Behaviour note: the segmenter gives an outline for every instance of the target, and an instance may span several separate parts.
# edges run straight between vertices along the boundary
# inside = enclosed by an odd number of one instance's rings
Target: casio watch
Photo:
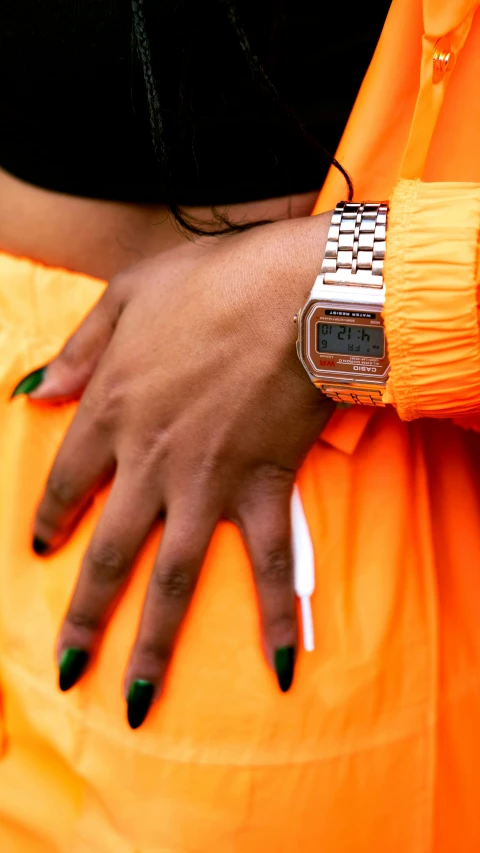
[[[336,402],[383,406],[382,398],[390,368],[382,314],[385,298],[385,288],[383,276],[388,205],[384,203],[361,203],[341,202],[336,207],[331,220],[323,263],[307,302],[296,317],[298,331],[297,350],[299,358],[313,383],[325,394]]]

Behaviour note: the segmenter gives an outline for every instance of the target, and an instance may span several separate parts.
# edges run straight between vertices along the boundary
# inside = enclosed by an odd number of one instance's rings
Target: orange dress
[[[317,649],[300,655],[293,690],[282,696],[261,654],[257,610],[248,561],[238,532],[226,523],[216,530],[196,596],[176,651],[163,698],[138,731],[128,729],[121,684],[160,530],[145,547],[130,585],[108,629],[94,666],[74,690],[61,695],[56,686],[55,640],[84,551],[106,497],[99,495],[84,522],[61,552],[41,561],[30,550],[30,523],[50,465],[74,410],[74,405],[48,408],[8,397],[21,377],[50,359],[102,292],[103,282],[5,255],[0,256],[0,729],[0,853],[404,853],[479,853],[480,829],[476,771],[480,764],[480,435],[457,424],[476,427],[480,408],[480,362],[477,298],[480,205],[480,12],[471,0],[395,0],[337,155],[354,178],[357,199],[392,199],[386,268],[387,300],[385,315],[393,366],[386,399],[395,405],[376,411],[359,408],[338,412],[310,453],[298,480],[314,542],[318,583],[313,602]],[[332,171],[320,195],[317,210],[330,209],[345,194],[342,178]],[[434,47],[445,36],[456,67],[445,72],[445,58],[432,76]]]

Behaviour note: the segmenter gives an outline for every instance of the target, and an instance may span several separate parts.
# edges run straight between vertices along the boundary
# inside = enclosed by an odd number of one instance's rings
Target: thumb
[[[112,298],[108,298],[108,287],[104,294],[74,334],[70,337],[57,357],[47,365],[37,369],[22,379],[12,393],[12,397],[27,393],[32,400],[57,400],[79,396],[89,381],[114,332],[120,312],[119,307]]]

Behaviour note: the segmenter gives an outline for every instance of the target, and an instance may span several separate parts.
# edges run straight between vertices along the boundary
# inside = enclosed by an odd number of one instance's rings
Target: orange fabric
[[[318,581],[312,604],[318,646],[313,654],[300,653],[294,686],[289,695],[280,694],[260,652],[257,610],[248,561],[238,532],[226,523],[214,535],[198,591],[179,643],[163,697],[143,727],[134,733],[126,725],[122,686],[123,676],[160,530],[154,534],[142,554],[128,590],[112,619],[92,670],[75,690],[63,696],[56,688],[55,637],[87,543],[106,499],[100,494],[72,540],[57,555],[42,561],[29,551],[30,522],[47,473],[75,406],[42,407],[8,395],[21,377],[50,358],[100,295],[103,283],[0,254],[0,680],[3,740],[0,761],[0,850],[4,853],[313,853],[453,853],[479,853],[480,834],[476,771],[480,763],[480,438],[446,419],[402,422],[393,410],[339,412],[305,462],[298,481],[314,543]],[[417,188],[405,208],[421,226],[409,245],[420,254],[408,275],[434,304],[432,272],[440,266],[427,238],[436,222],[451,225],[462,195],[477,217],[477,188],[417,185],[417,179],[442,182],[442,146],[436,144],[437,126],[448,127],[455,78],[430,95],[432,43],[447,30],[457,37],[458,50],[474,59],[480,21],[468,0],[424,0],[426,36],[422,40],[422,4],[416,0],[396,0],[340,149],[340,157],[352,174],[359,197],[390,197],[400,175]],[[474,236],[460,236],[437,298],[450,303],[457,288],[465,304],[465,362],[458,328],[456,366],[470,364],[475,333],[470,321]],[[415,390],[415,415],[431,406],[437,414],[456,412],[456,388],[428,388],[427,357]],[[448,181],[480,181],[478,174],[464,175],[464,162],[474,163],[480,127],[474,123],[450,165]],[[331,208],[344,193],[343,183],[332,173],[320,197],[318,209]],[[395,357],[390,393],[403,406],[402,353]],[[478,100],[478,78],[463,73],[467,105]],[[415,329],[417,305],[405,298],[402,318]],[[431,354],[441,352],[434,323],[425,332]],[[392,248],[388,277],[395,283],[401,259]],[[438,192],[438,220],[425,213]],[[473,386],[464,370],[460,372],[467,401]],[[394,200],[394,221],[401,204],[401,185]],[[411,163],[422,163],[422,174],[412,173]]]
[[[392,367],[384,400],[395,405],[401,418],[409,420],[423,416],[446,417],[470,416],[480,413],[480,334],[477,303],[478,278],[477,273],[478,237],[480,229],[480,184],[464,183],[423,183],[416,181],[401,180],[396,186],[391,202],[385,276],[387,295],[384,314],[387,338]]]
[[[148,544],[102,645],[94,668],[77,689],[63,696],[56,688],[55,637],[85,548],[105,500],[101,494],[70,544],[47,561],[35,557],[29,549],[30,520],[52,459],[74,411],[73,404],[48,408],[8,397],[20,376],[49,359],[99,295],[103,285],[90,279],[0,255],[0,290],[2,303],[0,449],[3,464],[0,485],[0,667],[5,735],[0,770],[0,848],[3,853],[106,853],[152,853],[304,851],[444,851],[445,798],[456,821],[472,825],[461,851],[476,851],[480,842],[480,818],[472,807],[471,767],[480,757],[475,731],[480,705],[479,676],[480,526],[470,525],[480,514],[480,495],[474,485],[480,462],[473,436],[445,423],[402,424],[393,411],[372,412],[357,443],[340,450],[321,440],[312,451],[300,475],[300,486],[314,540],[318,585],[313,602],[318,647],[312,655],[301,652],[293,692],[282,696],[260,653],[257,611],[248,562],[238,532],[223,524],[214,537],[195,602],[179,644],[163,700],[140,731],[128,730],[121,684],[159,534]]]
[[[424,416],[453,418],[460,425],[480,431],[480,359],[478,317],[480,166],[477,141],[480,133],[480,101],[478,87],[480,64],[480,3],[469,0],[443,3],[438,0],[393,2],[377,50],[364,81],[336,156],[353,177],[356,200],[389,199],[391,204],[385,266],[386,295],[385,318],[392,369],[384,400],[395,405],[401,417],[408,420]],[[456,59],[455,70],[434,83],[432,59],[435,43],[440,36],[447,36]],[[343,177],[332,168],[316,203],[315,214],[332,208],[345,193]],[[341,435],[348,429],[348,415],[342,420]],[[335,447],[335,424],[328,435]],[[358,441],[359,426],[351,422]]]

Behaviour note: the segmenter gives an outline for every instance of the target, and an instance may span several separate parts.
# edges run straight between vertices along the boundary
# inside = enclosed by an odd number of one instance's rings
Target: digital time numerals
[[[382,327],[317,323],[317,348],[319,352],[324,353],[360,355],[382,358],[384,353],[384,332]]]

